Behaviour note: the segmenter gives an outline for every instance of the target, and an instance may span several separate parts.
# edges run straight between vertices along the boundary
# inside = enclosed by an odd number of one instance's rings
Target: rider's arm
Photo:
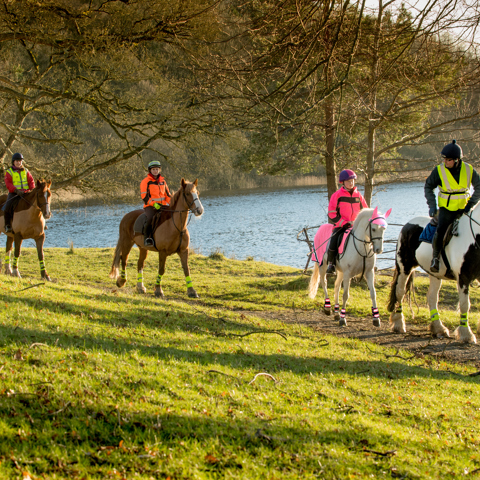
[[[337,223],[341,218],[340,214],[338,210],[338,201],[339,191],[335,191],[337,192],[333,193],[330,199],[328,207],[328,223],[336,225]]]
[[[27,183],[28,181],[29,190],[33,190],[35,187],[35,183],[33,177],[29,171],[27,171]]]
[[[11,175],[7,172],[5,174],[5,184],[7,188],[10,193],[14,193],[16,189],[14,185],[13,184]]]
[[[437,203],[434,191],[441,183],[440,176],[439,177],[437,166],[432,171],[430,175],[427,179],[425,183],[424,190],[424,194],[428,204],[429,208],[436,208]]]
[[[478,202],[480,199],[480,177],[478,173],[477,173],[475,169],[473,169],[472,176],[472,181],[473,191],[472,195],[469,200],[467,206],[468,204],[469,209],[473,208]]]

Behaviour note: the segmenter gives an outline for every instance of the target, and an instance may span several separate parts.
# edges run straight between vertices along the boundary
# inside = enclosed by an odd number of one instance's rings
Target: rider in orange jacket
[[[160,212],[163,206],[169,205],[171,196],[170,192],[165,180],[161,175],[161,164],[157,159],[148,163],[148,174],[142,181],[140,185],[141,197],[144,202],[144,212],[147,216],[144,226],[144,246],[153,246],[154,242],[152,238],[152,229],[151,222],[153,217],[156,212]]]

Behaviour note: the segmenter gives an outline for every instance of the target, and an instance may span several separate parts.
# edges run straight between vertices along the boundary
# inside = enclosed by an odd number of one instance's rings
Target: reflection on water
[[[275,264],[304,268],[307,258],[308,250],[305,243],[296,241],[297,234],[306,226],[315,226],[326,222],[328,205],[326,187],[321,186],[236,193],[200,195],[205,211],[201,218],[191,217],[189,227],[192,249],[205,255],[217,250],[221,251],[228,257],[243,259],[249,256]],[[143,207],[139,204],[123,204],[112,206],[100,205],[56,210],[52,203],[53,216],[47,223],[45,247],[68,247],[71,241],[75,247],[114,247],[118,239],[118,228],[121,220],[127,212]],[[378,188],[374,195],[372,206],[378,206],[382,214],[392,207],[392,214],[388,219],[389,223],[401,224],[418,215],[428,215],[428,209],[423,194],[423,183],[408,183]],[[385,239],[397,239],[400,227],[389,225]],[[379,268],[393,266],[393,260],[378,260]],[[24,246],[35,247],[33,240],[26,240]],[[386,244],[384,250],[394,250],[394,245]],[[393,259],[393,253],[386,255]],[[312,239],[316,231],[312,230]]]

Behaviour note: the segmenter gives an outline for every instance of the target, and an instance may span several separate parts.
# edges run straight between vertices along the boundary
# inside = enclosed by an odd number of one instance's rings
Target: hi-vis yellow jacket
[[[464,209],[467,204],[470,197],[470,188],[472,180],[473,167],[469,163],[462,162],[460,173],[459,181],[458,184],[444,164],[438,165],[438,173],[442,182],[439,187],[438,202],[438,206],[453,211]]]

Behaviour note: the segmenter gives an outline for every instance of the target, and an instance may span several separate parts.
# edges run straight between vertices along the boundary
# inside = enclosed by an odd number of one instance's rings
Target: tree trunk
[[[332,95],[326,99],[324,107],[325,117],[325,139],[326,147],[325,160],[327,180],[328,197],[329,199],[337,189],[337,178],[335,155],[335,116]]]

